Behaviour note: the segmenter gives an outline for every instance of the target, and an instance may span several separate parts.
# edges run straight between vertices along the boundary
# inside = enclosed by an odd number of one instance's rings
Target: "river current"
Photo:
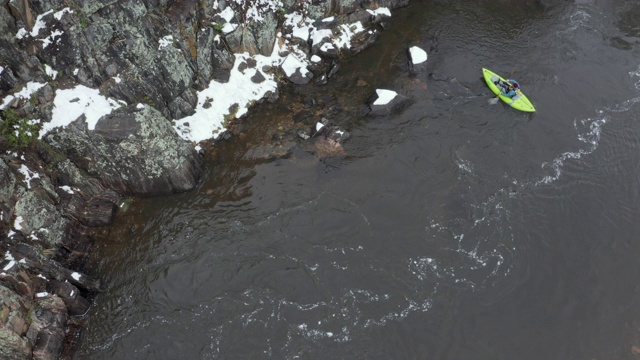
[[[256,105],[245,120],[246,133],[223,142],[206,159],[207,172],[195,191],[170,197],[137,199],[120,211],[114,225],[99,233],[94,258],[87,272],[105,280],[109,290],[97,296],[86,322],[75,359],[635,359],[640,351],[640,41],[640,2],[629,0],[575,0],[541,7],[534,1],[413,1],[408,7],[394,11],[376,44],[346,62],[328,84],[283,89],[278,103]],[[295,113],[313,103],[331,104],[323,115],[352,134],[343,149],[323,150],[312,142],[287,135]],[[518,112],[501,102],[495,103],[481,76],[483,66],[518,81],[538,111],[532,114]],[[414,99],[413,104],[396,115],[364,117],[362,107],[377,88],[390,89]],[[429,52],[426,70],[413,74],[408,71],[407,48],[416,45]],[[292,149],[286,157],[271,157],[278,149],[274,142]]]

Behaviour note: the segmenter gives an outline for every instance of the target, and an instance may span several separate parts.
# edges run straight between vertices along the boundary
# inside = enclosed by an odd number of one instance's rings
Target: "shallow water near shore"
[[[640,346],[640,123],[640,41],[639,6],[633,1],[571,1],[548,7],[518,2],[419,1],[395,12],[375,45],[345,63],[328,84],[283,89],[279,103],[257,105],[243,122],[249,127],[243,136],[222,142],[207,158],[207,170],[196,191],[169,197],[138,199],[118,215],[114,225],[100,232],[88,273],[104,279],[110,290],[98,296],[86,322],[75,359],[634,359],[633,346]],[[319,119],[323,114],[350,132],[353,138],[332,152],[290,135],[294,114],[312,102],[323,104],[308,108]],[[538,111],[533,114],[518,112],[501,103],[491,104],[492,95],[480,76],[482,66],[517,80]],[[362,106],[377,88],[392,89],[416,101],[400,113],[385,117],[362,117]],[[407,69],[407,48],[417,45],[429,52],[426,70],[413,75]],[[277,159],[267,155],[291,148],[290,154]]]

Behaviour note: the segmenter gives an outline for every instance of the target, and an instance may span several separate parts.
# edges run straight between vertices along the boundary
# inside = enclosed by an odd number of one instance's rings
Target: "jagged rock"
[[[41,188],[36,188],[29,191],[21,191],[18,196],[14,209],[14,216],[16,220],[20,219],[19,224],[21,228],[20,231],[26,235],[32,235],[52,247],[62,244],[67,229],[72,226],[71,221],[61,215],[53,203],[57,200],[52,200],[50,194]]]
[[[307,69],[307,64],[304,62],[299,60],[295,54],[289,54],[286,59],[282,62],[281,67],[285,75],[288,80],[295,84],[302,85],[307,84],[313,77],[313,73]]]
[[[401,111],[411,103],[411,99],[405,96],[389,90],[379,89],[377,91],[377,95],[373,96],[369,101],[369,116],[384,116]]]
[[[22,360],[31,358],[32,348],[31,344],[25,336],[27,329],[27,316],[29,308],[25,306],[24,301],[15,292],[0,284],[0,345],[0,358],[8,360]]]
[[[11,205],[13,203],[12,199],[11,199],[15,191],[16,179],[8,166],[3,159],[0,158],[0,208],[5,214],[9,211],[3,207]]]
[[[307,9],[309,17],[316,19],[322,20],[324,18],[329,16],[331,12],[332,6],[333,1],[329,0],[317,0],[308,4]]]
[[[5,92],[7,92],[16,86],[17,79],[15,77],[12,70],[8,66],[0,71],[0,96]],[[2,45],[0,39],[0,47]]]
[[[188,190],[194,187],[201,173],[201,158],[190,144],[179,137],[168,120],[152,107],[146,105],[141,109],[125,108],[117,110],[99,120],[94,131],[85,130],[81,120],[72,126],[55,130],[43,138],[53,146],[66,154],[73,163],[90,175],[100,179],[104,186],[123,194],[165,194]]]
[[[57,360],[60,355],[65,336],[64,330],[66,326],[68,318],[67,310],[63,301],[57,295],[46,295],[48,296],[36,299],[33,314],[33,319],[26,336],[33,346],[33,359],[42,360]]]
[[[120,197],[115,191],[105,188],[94,178],[83,175],[81,172],[70,160],[67,159],[56,164],[56,170],[53,175],[58,185],[58,193],[61,199],[61,204],[71,216],[87,226],[101,226],[108,225],[112,220],[120,201]]]
[[[84,315],[90,307],[89,301],[82,297],[78,288],[70,283],[65,281],[52,280],[47,283],[47,292],[56,295],[63,300],[70,316]]]
[[[77,271],[73,271],[62,266],[57,262],[41,254],[38,248],[23,243],[11,247],[11,253],[17,259],[25,260],[19,264],[20,268],[26,269],[32,273],[42,275],[46,278],[69,282],[83,291],[90,293],[97,293],[104,290],[104,284],[99,280]]]
[[[337,143],[343,143],[348,140],[351,136],[351,134],[340,127],[338,126],[334,126],[329,129],[329,130],[325,135],[326,138],[334,141]]]

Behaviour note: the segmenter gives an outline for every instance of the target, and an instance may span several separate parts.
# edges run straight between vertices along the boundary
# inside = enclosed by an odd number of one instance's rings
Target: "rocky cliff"
[[[159,195],[191,190],[203,172],[201,146],[212,146],[235,116],[241,116],[254,101],[277,100],[277,84],[328,80],[337,59],[355,54],[376,40],[378,24],[390,15],[388,10],[407,5],[408,0],[275,0],[271,1],[225,0],[0,0],[0,359],[59,359],[69,339],[68,324],[73,318],[87,314],[91,296],[105,289],[105,285],[81,272],[83,262],[91,249],[90,227],[110,225],[123,196]],[[223,86],[246,75],[249,97],[225,104]],[[204,120],[221,119],[197,137],[196,124]]]

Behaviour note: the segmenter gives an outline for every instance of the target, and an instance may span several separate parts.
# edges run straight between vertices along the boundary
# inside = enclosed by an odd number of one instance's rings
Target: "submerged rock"
[[[403,95],[396,93],[395,91],[383,89],[378,89],[375,96],[372,97],[369,101],[369,116],[384,116],[399,112],[401,111],[412,103],[411,99]]]

